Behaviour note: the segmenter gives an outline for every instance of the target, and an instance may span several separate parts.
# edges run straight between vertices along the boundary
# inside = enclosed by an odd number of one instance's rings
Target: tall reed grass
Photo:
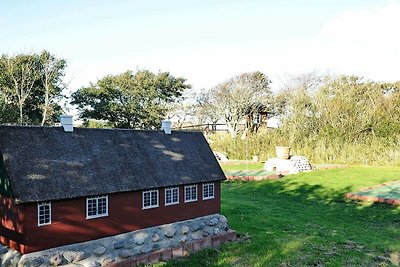
[[[291,146],[291,155],[301,155],[305,156],[315,163],[330,163],[347,164],[400,166],[400,135],[389,139],[370,136],[364,136],[356,140],[351,141],[346,141],[335,138],[312,136],[302,138],[291,138],[291,135],[280,129],[264,129],[255,134],[251,134],[244,140],[239,137],[235,139],[231,139],[230,135],[226,133],[215,133],[208,136],[210,145],[214,151],[218,151],[224,153],[231,159],[247,159],[251,160],[253,156],[258,156],[259,160],[263,161],[275,156],[275,146]]]

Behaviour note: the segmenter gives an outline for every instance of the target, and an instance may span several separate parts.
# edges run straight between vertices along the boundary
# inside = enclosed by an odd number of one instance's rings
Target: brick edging
[[[354,192],[346,193],[344,196],[349,199],[359,200],[364,201],[372,201],[374,202],[385,203],[397,206],[398,205],[400,205],[400,200],[398,199],[390,199],[378,197],[370,196],[359,195],[356,193],[363,192],[382,186],[384,186],[389,185],[395,183],[400,182],[400,180],[394,180],[396,181],[392,181],[379,184],[363,188],[359,191],[358,192]]]
[[[394,180],[396,181],[392,181],[379,184],[363,188],[359,191],[357,192],[361,192],[376,188],[377,187],[389,185],[397,182],[400,182],[400,180]],[[352,192],[352,194],[358,193],[356,192]]]
[[[125,259],[121,259],[115,262],[108,264],[104,266],[111,267],[130,267],[148,264],[152,264],[161,261],[165,261],[178,258],[185,257],[195,252],[208,248],[215,248],[228,241],[235,241],[237,236],[236,231],[232,230],[228,230],[228,232],[218,234],[209,236],[196,240],[185,243],[177,247],[160,249],[149,253],[133,256],[129,258]]]
[[[345,193],[345,197],[349,199],[365,201],[370,201],[382,203],[385,203],[397,206],[398,205],[400,205],[400,200],[396,199],[389,199],[378,197],[368,196],[364,196],[351,193],[347,193],[346,195]]]

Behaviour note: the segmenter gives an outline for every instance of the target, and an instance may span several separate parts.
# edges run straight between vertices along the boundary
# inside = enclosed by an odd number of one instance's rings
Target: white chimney
[[[165,134],[171,134],[171,121],[169,120],[163,120],[162,123],[161,130],[164,130]]]
[[[73,116],[71,115],[61,115],[60,118],[61,125],[63,126],[65,132],[73,132]]]

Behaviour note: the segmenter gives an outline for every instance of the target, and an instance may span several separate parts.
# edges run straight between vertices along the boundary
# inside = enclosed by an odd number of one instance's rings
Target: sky
[[[152,71],[168,71],[175,76],[185,77],[195,89],[209,88],[243,72],[262,71],[271,78],[273,90],[278,90],[287,74],[296,75],[316,70],[329,73],[358,75],[376,81],[391,81],[400,80],[399,70],[400,54],[400,0],[266,0],[262,1],[252,0],[156,0],[124,0],[78,0],[59,1],[41,0],[0,0],[0,54],[12,55],[23,52],[39,52],[45,49],[68,62],[66,82],[70,91],[74,91],[109,74],[117,74],[127,70],[148,69]]]

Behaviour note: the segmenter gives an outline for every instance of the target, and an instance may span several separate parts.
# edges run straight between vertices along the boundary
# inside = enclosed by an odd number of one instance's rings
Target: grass
[[[274,175],[277,173],[274,171],[256,170],[248,170],[246,171],[225,171],[225,175],[240,176],[263,176]]]
[[[159,265],[164,266],[324,266],[397,266],[400,255],[400,208],[382,204],[353,202],[342,197],[345,193],[358,190],[364,187],[400,179],[400,168],[392,167],[352,167],[341,169],[323,170],[286,176],[281,179],[256,182],[224,182],[222,186],[222,213],[227,217],[231,227],[243,236],[248,236],[248,240],[222,245],[218,251],[210,249],[195,254],[183,260],[175,260]]]
[[[222,164],[221,167],[222,167],[224,171],[228,171],[245,170],[262,170],[264,166],[264,163],[252,163],[246,164],[241,163],[237,164]]]

